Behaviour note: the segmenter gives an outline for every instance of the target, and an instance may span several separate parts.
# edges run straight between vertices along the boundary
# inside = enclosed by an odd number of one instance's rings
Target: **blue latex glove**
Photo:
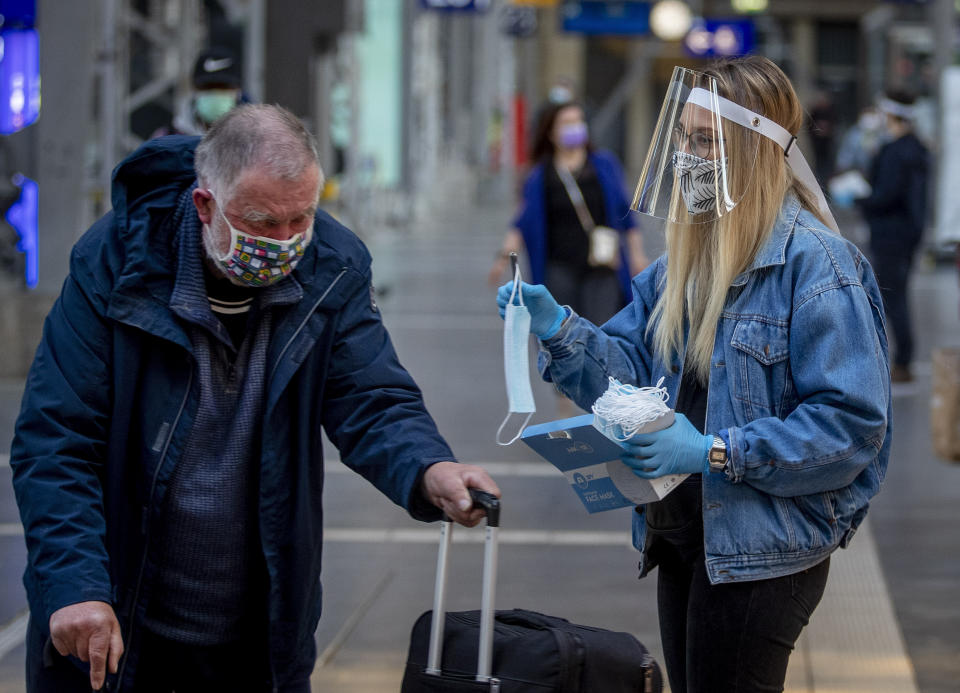
[[[630,467],[635,475],[644,479],[652,479],[673,474],[688,474],[704,472],[707,467],[707,456],[713,441],[713,436],[701,434],[683,414],[677,413],[673,424],[667,428],[651,433],[637,434],[623,444],[625,451],[621,456],[623,463]]]
[[[531,316],[531,322],[530,331],[540,339],[547,339],[553,336],[558,330],[567,316],[566,310],[558,304],[544,285],[533,285],[521,282],[523,301]],[[505,317],[505,309],[510,299],[514,282],[510,281],[499,288],[497,294],[497,302],[501,318]],[[514,296],[514,305],[520,302]]]

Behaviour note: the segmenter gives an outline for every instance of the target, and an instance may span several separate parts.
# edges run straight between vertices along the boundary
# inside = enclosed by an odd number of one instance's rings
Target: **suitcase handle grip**
[[[488,527],[499,527],[500,511],[500,499],[488,492],[475,488],[468,489],[473,504],[472,508],[480,507],[484,509],[486,513]],[[441,521],[452,524],[452,519],[444,512]]]
[[[476,488],[470,488],[469,491],[474,507],[480,506],[486,511],[487,519],[487,525],[490,527],[498,527],[500,515],[500,501],[497,497],[490,493]]]

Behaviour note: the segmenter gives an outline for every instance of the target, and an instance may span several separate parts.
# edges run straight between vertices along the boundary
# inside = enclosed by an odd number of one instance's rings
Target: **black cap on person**
[[[194,65],[193,82],[195,88],[204,89],[216,87],[231,88],[242,88],[241,66],[239,58],[230,50],[220,47],[212,47],[200,53]]]

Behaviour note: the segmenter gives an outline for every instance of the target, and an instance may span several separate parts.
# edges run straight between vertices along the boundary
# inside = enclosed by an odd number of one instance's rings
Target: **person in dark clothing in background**
[[[819,91],[810,109],[809,116],[809,134],[814,156],[815,174],[821,186],[825,186],[834,171],[834,143],[836,132],[836,112],[829,94],[824,91]]]
[[[928,151],[913,131],[913,97],[903,92],[889,92],[879,105],[886,118],[886,126],[890,139],[878,152],[871,165],[869,180],[872,189],[869,196],[857,201],[869,226],[872,263],[883,295],[886,311],[893,334],[895,345],[890,375],[894,382],[908,382],[913,378],[910,369],[914,347],[908,301],[908,282],[912,261],[921,240],[926,218],[927,190],[930,164]]]
[[[172,123],[153,132],[151,138],[174,134],[189,135],[201,135],[209,129],[215,121],[236,106],[247,101],[242,89],[243,83],[241,69],[241,60],[228,48],[213,46],[202,51],[196,58],[193,69],[192,80],[193,96],[185,106],[184,111],[175,114]]]
[[[617,312],[630,299],[630,279],[650,264],[643,250],[642,238],[629,211],[620,164],[612,153],[595,150],[591,144],[583,107],[573,101],[548,105],[540,116],[532,143],[530,158],[534,164],[524,183],[520,209],[489,273],[489,283],[496,286],[506,270],[509,253],[526,250],[533,282],[549,282],[559,300],[599,324]],[[620,236],[618,257],[613,266],[594,266],[589,263],[590,229],[584,227],[584,223],[612,227]],[[576,199],[587,212],[578,212]]]

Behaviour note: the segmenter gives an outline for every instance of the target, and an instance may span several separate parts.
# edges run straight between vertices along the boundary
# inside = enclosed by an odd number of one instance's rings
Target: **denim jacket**
[[[728,475],[705,471],[702,476],[704,543],[707,572],[712,583],[777,577],[809,568],[849,542],[883,480],[890,450],[891,408],[888,354],[880,292],[871,267],[855,246],[827,229],[793,197],[787,197],[768,240],[748,268],[731,285],[718,326],[711,363],[705,431],[724,438],[730,460]],[[540,364],[542,375],[586,410],[606,390],[609,376],[638,385],[655,384],[661,377],[673,402],[682,378],[682,354],[668,364],[656,356],[648,321],[667,277],[665,256],[632,280],[633,302],[599,328],[572,313],[555,336],[541,343]],[[643,505],[633,514],[633,543],[641,551],[647,530]]]

